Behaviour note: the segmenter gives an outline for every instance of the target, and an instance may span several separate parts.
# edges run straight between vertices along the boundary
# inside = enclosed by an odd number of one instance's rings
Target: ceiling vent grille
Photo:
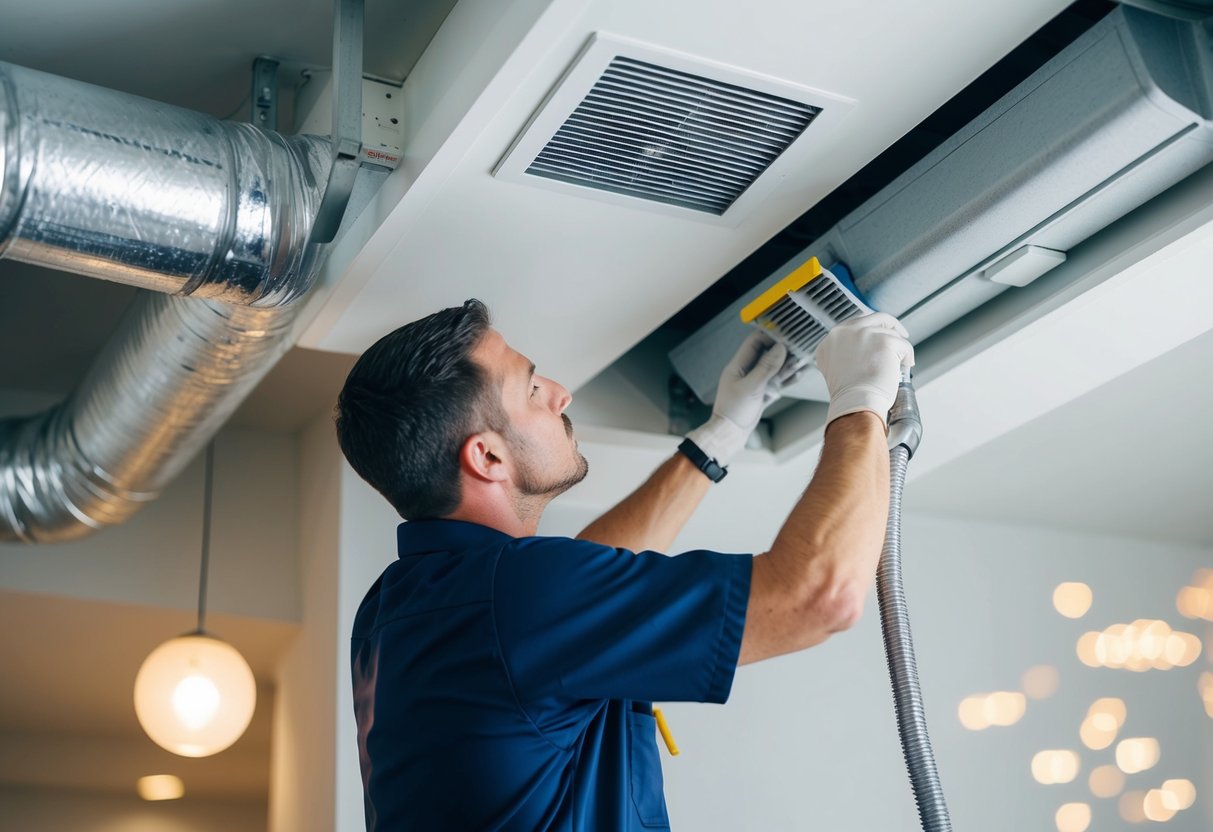
[[[608,35],[596,34],[514,143],[494,172],[500,178],[622,204],[713,220],[740,221],[745,206],[768,194],[780,177],[767,173],[774,167],[806,160],[799,139],[811,125],[814,138],[849,110],[852,100]]]
[[[526,169],[528,174],[721,215],[811,123],[821,108],[625,57],[616,57],[577,107]]]

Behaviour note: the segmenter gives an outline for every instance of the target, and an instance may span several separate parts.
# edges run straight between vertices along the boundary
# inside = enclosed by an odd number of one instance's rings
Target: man
[[[368,830],[668,830],[651,700],[725,702],[736,666],[807,648],[852,625],[860,613],[881,550],[889,487],[885,421],[903,368],[913,365],[913,352],[899,323],[885,314],[853,320],[835,328],[816,353],[831,393],[824,445],[816,473],[768,552],[753,557],[694,550],[671,558],[663,554],[785,382],[785,349],[760,333],[748,339],[723,373],[712,416],[635,492],[573,539],[534,536],[545,505],[588,473],[565,410],[573,397],[493,331],[485,306],[474,300],[401,327],[372,346],[356,363],[338,399],[336,432],[348,461],[408,521],[398,527],[399,559],[387,568],[362,602],[353,629],[352,667]]]

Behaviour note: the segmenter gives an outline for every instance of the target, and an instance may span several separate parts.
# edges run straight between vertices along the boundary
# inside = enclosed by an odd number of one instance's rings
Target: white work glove
[[[687,436],[709,457],[724,467],[744,447],[767,405],[779,398],[781,389],[795,380],[797,367],[784,346],[761,331],[755,331],[746,340],[722,372],[710,419]]]
[[[893,404],[903,372],[914,366],[914,351],[905,329],[893,316],[882,313],[874,313],[848,320],[834,327],[816,349],[816,363],[824,375],[830,395],[827,424],[840,416],[867,410],[875,413],[887,423],[888,413]]]

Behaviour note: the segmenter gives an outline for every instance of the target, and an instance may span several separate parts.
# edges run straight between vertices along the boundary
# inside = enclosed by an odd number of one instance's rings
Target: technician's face
[[[584,479],[588,471],[588,463],[578,449],[571,422],[564,412],[573,399],[569,391],[557,382],[535,374],[535,364],[509,346],[497,330],[491,330],[477,349],[479,357],[492,373],[501,379],[503,406],[512,426],[511,435],[506,437],[515,467],[515,484],[523,494],[530,496],[556,496]]]

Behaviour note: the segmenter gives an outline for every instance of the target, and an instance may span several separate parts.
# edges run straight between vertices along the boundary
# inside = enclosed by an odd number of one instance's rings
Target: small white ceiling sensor
[[[1066,260],[1066,253],[1034,245],[1023,245],[985,269],[984,276],[993,282],[1016,287],[1024,287]]]

